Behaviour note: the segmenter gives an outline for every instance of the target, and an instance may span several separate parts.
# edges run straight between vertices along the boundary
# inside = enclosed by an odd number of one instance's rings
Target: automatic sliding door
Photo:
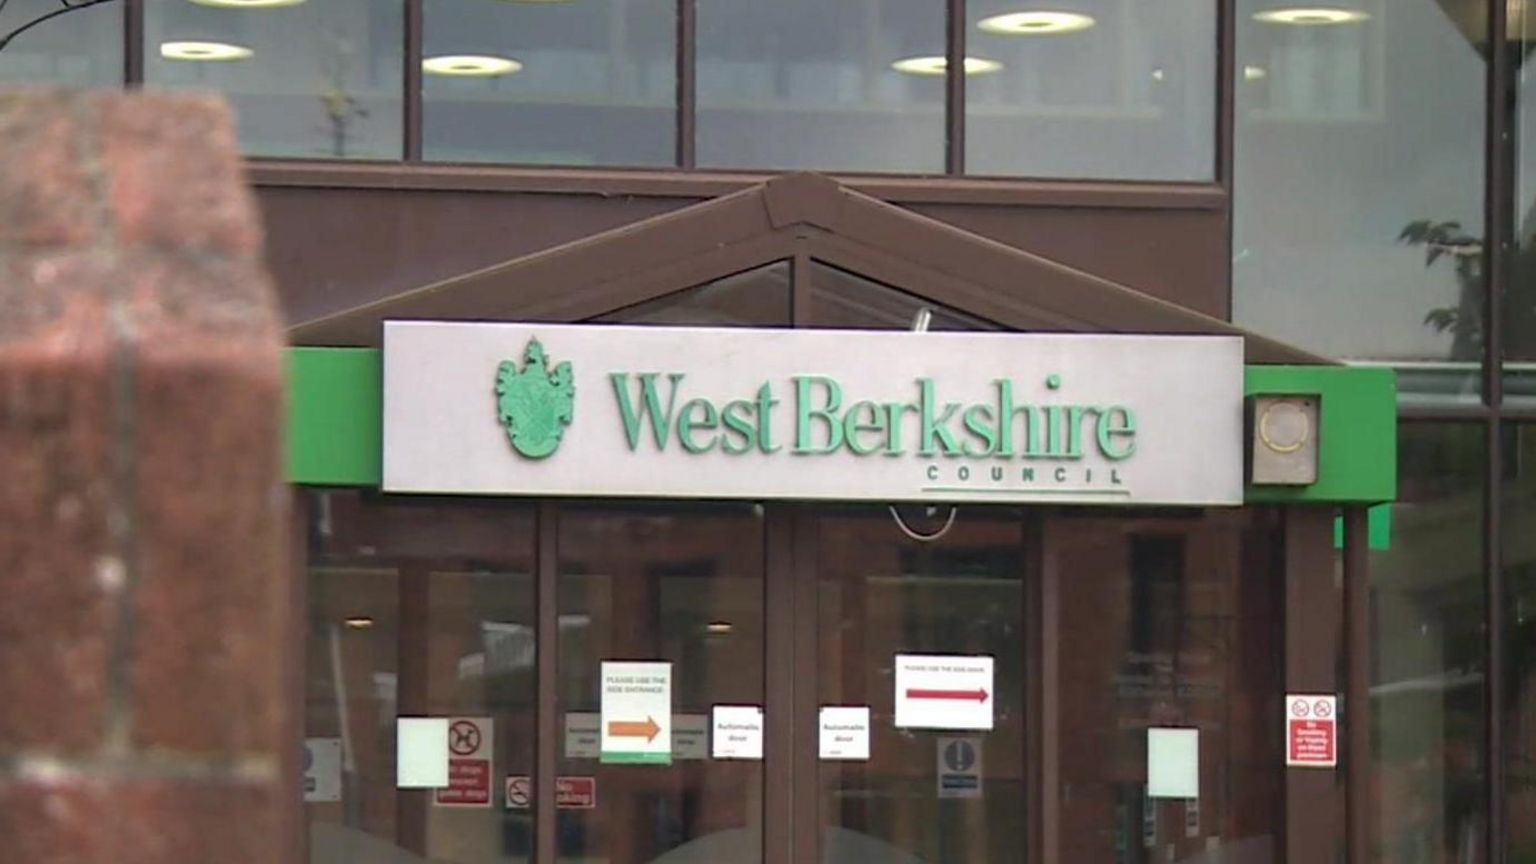
[[[822,754],[814,788],[797,778],[797,794],[819,795],[822,864],[976,864],[1025,860],[1027,798],[1025,692],[1025,536],[1023,519],[1013,511],[965,510],[951,530],[936,542],[918,542],[903,534],[884,507],[844,511],[808,511],[816,521],[815,567],[819,634],[818,693],[821,708],[852,709],[809,731]],[[927,682],[898,693],[895,669],[898,655],[992,659],[991,687],[976,688],[974,675]],[[930,720],[906,727],[897,726],[896,703],[900,698],[921,702]],[[990,716],[991,729],[938,729],[931,721],[973,726],[977,716]],[[859,709],[868,710],[867,756],[860,752]]]

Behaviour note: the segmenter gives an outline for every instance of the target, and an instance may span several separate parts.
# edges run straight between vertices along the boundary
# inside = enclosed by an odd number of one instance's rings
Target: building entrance
[[[991,507],[902,511],[899,523],[886,508],[765,504],[526,503],[311,493],[309,746],[338,748],[334,774],[307,791],[312,861],[577,862],[684,864],[688,862],[1122,862],[1275,861],[1283,811],[1278,797],[1281,600],[1276,516],[1261,509],[1160,514]],[[614,764],[600,752],[604,663],[651,660],[671,664],[668,764]],[[487,740],[480,766],[453,781],[476,791],[395,788],[396,716],[435,716],[470,722]],[[990,686],[916,686],[897,678],[910,657],[987,658]],[[760,758],[749,740],[723,749],[714,728],[721,708],[761,710]],[[954,723],[897,716],[903,698],[954,704]]]

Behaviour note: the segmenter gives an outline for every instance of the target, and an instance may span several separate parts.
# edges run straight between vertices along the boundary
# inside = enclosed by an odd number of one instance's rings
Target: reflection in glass
[[[565,509],[560,513],[558,606],[560,623],[558,706],[563,731],[597,720],[602,662],[609,660],[665,661],[672,663],[673,749],[671,765],[610,765],[566,732],[559,762],[560,776],[596,778],[596,806],[558,810],[560,861],[754,864],[762,860],[762,762],[708,759],[709,734],[684,735],[685,730],[704,727],[713,705],[764,705],[763,526],[760,512],[751,506]]]
[[[235,108],[243,150],[249,155],[321,158],[395,159],[401,158],[402,4],[355,0],[319,0],[287,5],[243,8],[167,0],[148,0],[145,9],[145,75],[148,84],[160,88],[220,91]]]
[[[1374,652],[1372,685],[1379,843],[1377,859],[1385,864],[1478,860],[1470,851],[1481,847],[1486,811],[1482,757],[1484,599],[1481,550],[1483,474],[1486,466],[1484,430],[1479,424],[1402,424],[1399,443],[1399,497],[1370,557]]]
[[[39,24],[18,36],[0,52],[0,84],[45,84],[70,87],[108,87],[120,85],[124,79],[123,42],[123,11],[118,3],[108,3],[63,14]],[[58,0],[11,0],[0,9],[0,36],[61,8]]]
[[[1314,3],[1283,4],[1272,0],[1238,0],[1237,13],[1234,269],[1234,318],[1244,326],[1332,357],[1446,363],[1427,372],[1456,379],[1476,370],[1481,344],[1481,290],[1474,259],[1482,236],[1485,60],[1476,38],[1456,21],[1457,0],[1345,0],[1321,5],[1357,14],[1334,23],[1285,23],[1269,13]]]
[[[424,52],[428,63],[423,76],[424,154],[432,160],[574,165],[672,165],[675,160],[676,77],[674,7],[672,0],[587,0],[583,2],[487,2],[483,0],[437,0],[424,6]]]
[[[1504,320],[1504,356],[1506,368],[1505,400],[1523,407],[1536,406],[1536,79],[1536,65],[1532,64],[1531,54],[1536,45],[1536,16],[1528,2],[1510,2],[1507,8],[1509,13],[1510,55],[1515,66],[1515,98],[1510,123],[1517,141],[1515,197],[1510,231],[1515,245],[1502,297]]]
[[[974,331],[999,329],[996,325],[954,309],[936,304],[845,270],[814,260],[811,264],[811,305],[815,326],[850,329],[909,329],[920,308],[931,312],[930,331]]]
[[[1274,695],[1283,691],[1281,655],[1283,613],[1281,575],[1266,562],[1276,562],[1282,530],[1276,513],[1256,511],[1171,520],[1065,519],[1048,524],[1051,563],[1060,586],[1060,698],[1047,706],[1059,722],[1061,787],[1060,860],[1094,864],[1164,860],[1201,861],[1207,849],[1220,848],[1222,862],[1279,861],[1284,808],[1274,766],[1282,764],[1280,719]],[[1199,800],[1149,798],[1146,794],[1148,728],[1197,729]]]
[[[857,3],[828,3],[823,0],[699,0],[698,5],[697,116],[697,162],[702,167],[884,171],[941,171],[944,163],[944,75],[898,72],[892,64],[907,58],[944,56],[944,4],[927,0],[869,0]]]
[[[870,760],[819,762],[824,863],[853,864],[920,861],[965,864],[1020,860],[1024,849],[1027,777],[1025,761],[1023,536],[1019,518],[989,518],[969,509],[938,543],[920,543],[905,536],[884,509],[827,514],[820,519],[817,561],[821,706],[870,706]],[[977,655],[994,658],[993,729],[982,732],[947,732],[895,728],[892,659],[901,653]],[[940,763],[966,775],[978,763],[979,786],[941,792]]]
[[[531,774],[533,766],[534,654],[531,510],[503,505],[385,501],[350,492],[312,492],[305,734],[313,758],[305,792],[311,864],[363,861],[429,860],[446,864],[485,864],[527,858],[531,848],[531,810],[505,807],[503,792],[507,778]],[[489,800],[485,806],[446,807],[432,791],[395,789],[395,723],[397,715],[487,719],[490,724],[488,789]]]
[[[1510,438],[1505,451],[1506,464],[1511,466],[1503,493],[1503,546],[1505,565],[1506,610],[1505,649],[1508,666],[1504,696],[1504,766],[1506,789],[1506,860],[1514,864],[1536,860],[1536,764],[1536,469],[1536,426],[1523,424],[1510,428]]]
[[[789,326],[791,322],[790,299],[791,264],[786,261],[779,261],[613,312],[595,319],[603,323],[722,327],[733,326]]]
[[[968,76],[966,100],[966,168],[968,173],[1040,177],[1163,180],[1209,180],[1215,173],[1215,94],[1216,6],[1208,0],[1171,0],[1150,6],[1135,0],[1058,0],[1043,7],[1014,0],[972,0],[967,5],[968,55],[997,64],[996,70]]]

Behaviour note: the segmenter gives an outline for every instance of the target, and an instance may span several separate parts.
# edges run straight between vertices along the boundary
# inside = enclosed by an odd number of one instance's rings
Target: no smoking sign
[[[1331,695],[1288,694],[1286,698],[1286,743],[1287,765],[1291,767],[1308,767],[1331,768],[1337,766],[1337,724],[1336,720],[1337,698]]]

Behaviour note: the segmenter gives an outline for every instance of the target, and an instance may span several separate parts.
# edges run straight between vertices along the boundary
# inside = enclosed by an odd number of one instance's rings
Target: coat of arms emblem
[[[574,386],[571,362],[562,362],[550,370],[542,345],[534,338],[527,343],[521,368],[512,360],[502,361],[498,367],[496,387],[498,416],[514,449],[523,456],[532,459],[543,459],[555,452],[573,416]]]

